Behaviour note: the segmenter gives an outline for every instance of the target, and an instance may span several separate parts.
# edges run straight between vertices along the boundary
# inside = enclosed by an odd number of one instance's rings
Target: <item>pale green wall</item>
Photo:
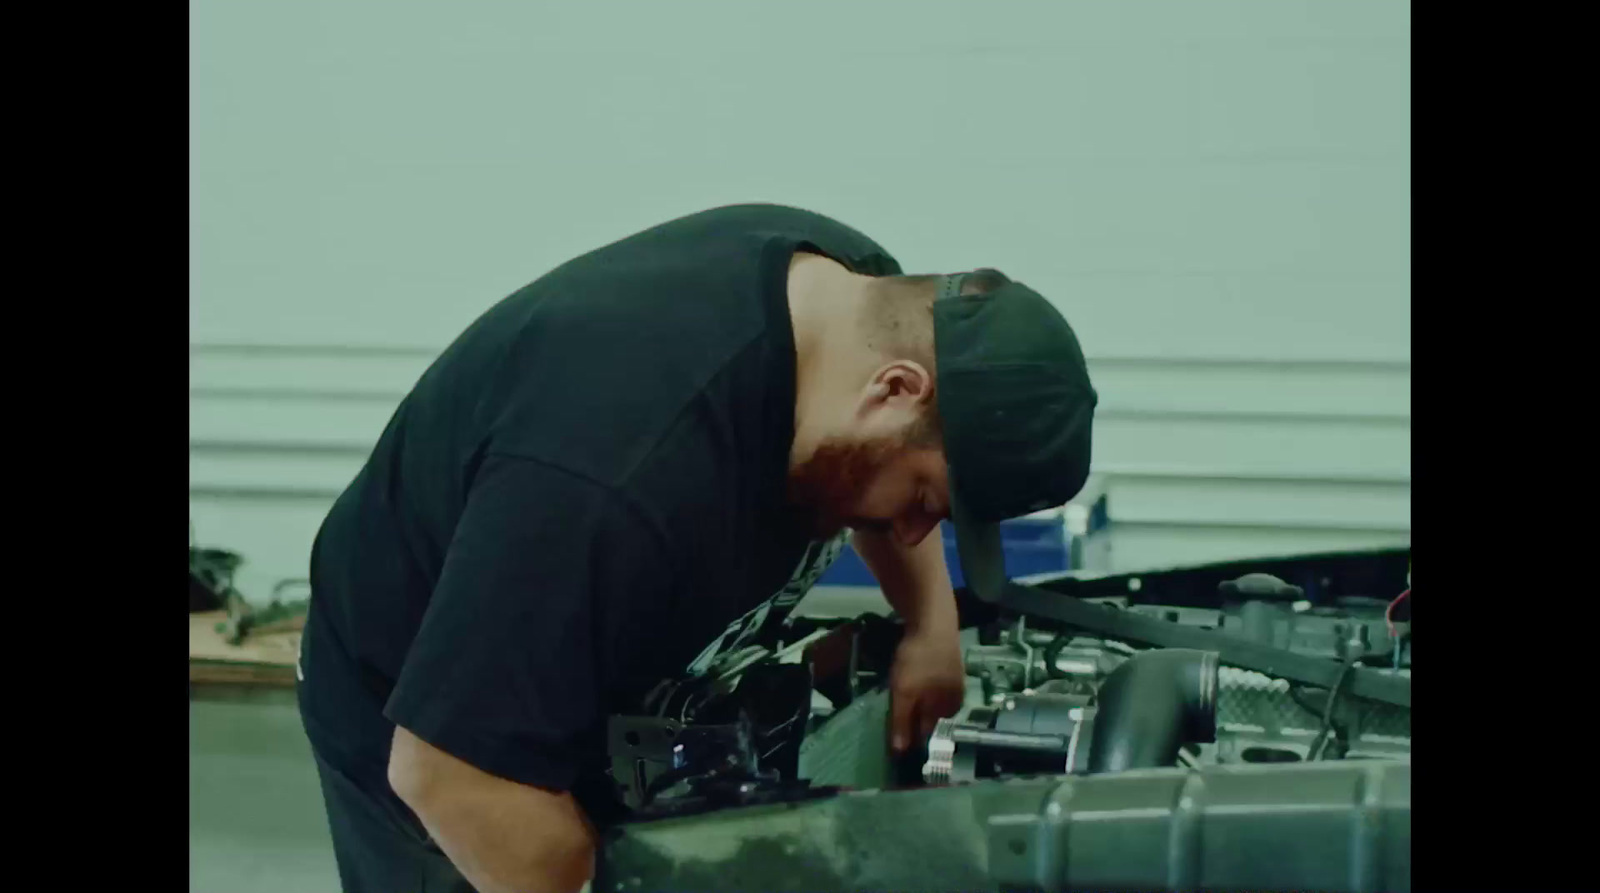
[[[202,540],[247,553],[246,584],[263,594],[273,578],[300,574],[315,523],[426,360],[487,305],[567,257],[672,216],[731,201],[782,201],[830,213],[874,235],[915,271],[1000,266],[1056,300],[1079,332],[1104,396],[1095,467],[1110,476],[1118,561],[1131,565],[1409,541],[1409,4],[1395,0],[1230,0],[779,2],[238,2],[191,2],[191,509]]]

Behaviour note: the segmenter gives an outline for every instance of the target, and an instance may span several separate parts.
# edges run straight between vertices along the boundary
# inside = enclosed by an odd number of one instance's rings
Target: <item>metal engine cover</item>
[[[1084,777],[1050,776],[911,790],[851,792],[805,802],[731,809],[694,817],[621,825],[607,832],[594,892],[740,890],[787,891],[944,891],[1017,890],[1072,891],[1237,889],[1353,891],[1408,891],[1410,887],[1410,761],[1345,761],[1280,765],[1211,765],[1200,770],[1154,769]]]

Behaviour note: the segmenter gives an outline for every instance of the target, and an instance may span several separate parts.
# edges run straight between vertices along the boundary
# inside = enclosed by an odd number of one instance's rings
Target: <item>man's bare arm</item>
[[[936,527],[915,547],[907,548],[896,541],[889,531],[857,530],[852,533],[852,545],[873,574],[890,604],[905,622],[908,632],[931,630],[953,634],[959,625],[952,585],[945,559],[941,535]]]
[[[573,893],[592,877],[595,841],[593,828],[570,794],[537,788],[493,776],[426,743],[403,728],[396,728],[388,768],[389,781],[398,796],[417,814],[427,831],[466,879],[482,893]]]
[[[888,601],[905,621],[906,627],[891,670],[890,743],[895,753],[906,751],[914,737],[925,740],[939,718],[954,715],[964,703],[965,679],[959,639],[959,617],[938,531],[927,534],[916,547],[904,547],[889,533],[866,530],[854,534],[855,548],[876,577]]]

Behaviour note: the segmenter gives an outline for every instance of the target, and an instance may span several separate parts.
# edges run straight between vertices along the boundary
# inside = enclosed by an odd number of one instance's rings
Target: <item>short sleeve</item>
[[[571,791],[581,766],[593,758],[591,736],[604,717],[605,696],[617,656],[627,651],[623,638],[662,606],[660,544],[651,530],[609,489],[556,468],[529,460],[490,456],[478,470],[444,561],[442,573],[385,709],[385,717],[430,744],[490,774],[529,785]]]

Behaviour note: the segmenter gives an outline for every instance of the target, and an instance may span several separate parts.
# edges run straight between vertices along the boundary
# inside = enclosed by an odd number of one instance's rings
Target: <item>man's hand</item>
[[[926,740],[938,719],[954,715],[963,705],[966,685],[962,654],[956,628],[950,627],[907,630],[898,647],[891,673],[891,746],[895,754],[903,753],[910,745],[914,735],[920,740]]]

